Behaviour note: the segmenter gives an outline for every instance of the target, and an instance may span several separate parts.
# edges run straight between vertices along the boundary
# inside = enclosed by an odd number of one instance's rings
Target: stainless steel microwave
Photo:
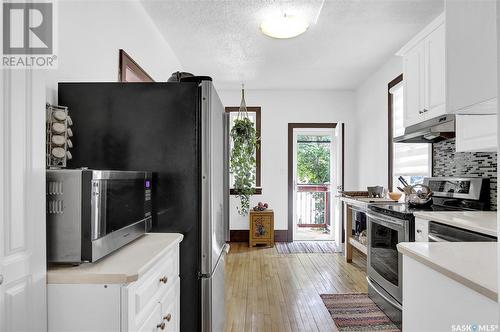
[[[78,264],[84,262],[93,262],[107,255],[132,241],[151,229],[152,223],[152,210],[151,197],[152,177],[150,172],[142,171],[116,171],[81,169],[59,169],[57,170],[47,170],[46,180],[47,198],[46,220],[47,224],[47,257],[49,263],[69,263]]]

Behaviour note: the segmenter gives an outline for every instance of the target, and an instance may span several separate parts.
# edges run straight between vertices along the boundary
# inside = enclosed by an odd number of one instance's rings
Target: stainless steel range
[[[424,179],[424,184],[430,187],[434,194],[432,205],[424,208],[417,208],[411,207],[406,204],[371,205],[367,214],[368,245],[367,260],[368,288],[370,297],[396,324],[400,325],[402,318],[402,256],[398,252],[396,246],[399,242],[414,242],[414,219],[413,212],[418,211],[454,211],[477,210],[488,210],[489,194],[489,180],[485,178],[450,178],[436,177]]]

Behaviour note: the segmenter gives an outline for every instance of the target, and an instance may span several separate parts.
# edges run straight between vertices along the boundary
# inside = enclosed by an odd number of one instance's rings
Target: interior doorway
[[[288,198],[289,203],[288,210],[288,241],[329,241],[336,240],[342,231],[339,217],[341,213],[334,199],[343,182],[340,168],[342,157],[340,151],[341,147],[339,134],[336,129],[337,123],[312,123],[310,124],[289,124],[288,139],[289,146],[288,155]]]

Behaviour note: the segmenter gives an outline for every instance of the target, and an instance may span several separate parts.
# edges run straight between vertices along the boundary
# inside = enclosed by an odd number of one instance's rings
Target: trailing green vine
[[[234,122],[234,126],[231,130],[231,136],[233,143],[232,153],[230,158],[231,168],[234,178],[234,188],[242,206],[238,208],[238,213],[243,216],[247,215],[250,207],[250,197],[254,194],[255,178],[255,164],[256,166],[255,154],[257,143],[256,131],[253,123],[248,117],[244,116],[242,118],[238,117]]]

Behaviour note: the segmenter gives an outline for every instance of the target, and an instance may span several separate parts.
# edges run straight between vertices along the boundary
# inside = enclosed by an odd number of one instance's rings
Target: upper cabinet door
[[[405,102],[404,125],[406,127],[417,124],[428,119],[442,115],[446,113],[446,85],[445,46],[444,15],[440,15],[404,46],[397,54],[403,57],[403,73],[405,88]]]
[[[445,50],[445,28],[444,24],[442,24],[434,30],[424,41],[425,47],[425,105],[424,110],[426,120],[446,113],[445,103],[446,99],[445,78],[445,66],[446,57]]]
[[[424,50],[423,45],[418,45],[411,49],[404,58],[404,102],[405,106],[404,113],[404,126],[407,127],[418,123],[423,120],[423,113],[424,103],[423,92],[424,74],[423,70],[424,62]]]
[[[497,112],[496,102],[497,92],[497,42],[496,19],[496,1],[448,0],[445,2],[446,24],[446,48],[447,56],[446,60],[447,84],[447,103],[448,111],[459,114],[492,114]]]

